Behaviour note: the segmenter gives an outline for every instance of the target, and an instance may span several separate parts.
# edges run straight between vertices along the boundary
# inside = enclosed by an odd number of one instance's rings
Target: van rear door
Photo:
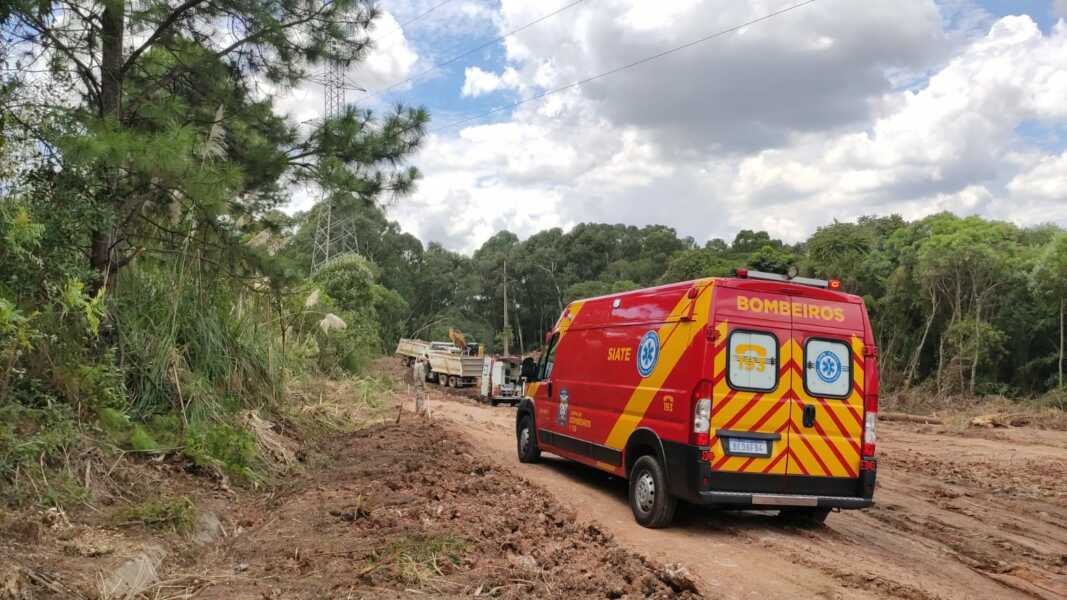
[[[814,297],[793,297],[791,351],[796,363],[791,381],[790,460],[787,473],[796,477],[790,482],[790,492],[836,495],[833,481],[825,478],[840,478],[840,494],[850,493],[854,487],[850,481],[859,475],[864,417],[863,392],[864,388],[863,351],[864,322],[861,304],[841,301],[840,296],[819,294]]]
[[[722,285],[716,288],[714,317],[715,337],[712,364],[712,409],[711,414],[712,488],[724,491],[780,491],[772,481],[784,482],[785,478],[767,479],[761,475],[787,475],[789,468],[790,426],[793,404],[788,400],[795,376],[788,367],[792,360],[791,321],[788,296],[768,290],[766,285],[737,287]]]

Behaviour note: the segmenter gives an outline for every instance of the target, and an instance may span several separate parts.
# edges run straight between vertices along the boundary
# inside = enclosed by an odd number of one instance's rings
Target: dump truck
[[[477,356],[481,346],[470,342],[463,349],[451,342],[437,341],[430,342],[417,339],[402,338],[398,343],[396,351],[404,365],[410,367],[418,359],[428,360],[427,381],[436,382],[443,386],[464,387],[475,385],[481,375],[484,358]]]
[[[442,351],[431,351],[429,355],[430,374],[428,379],[437,381],[441,386],[458,388],[475,385],[478,379],[482,374],[484,358],[476,356],[469,356],[458,353]]]
[[[434,352],[459,353],[460,349],[450,342],[431,342],[415,339],[401,338],[398,343],[395,353],[400,356],[405,366],[411,366],[418,358],[429,359],[430,354]]]

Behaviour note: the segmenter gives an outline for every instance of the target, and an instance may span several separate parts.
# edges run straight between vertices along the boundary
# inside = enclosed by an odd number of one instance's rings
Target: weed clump
[[[197,466],[208,469],[214,468],[237,480],[255,484],[260,482],[263,478],[258,472],[259,463],[255,438],[250,432],[226,423],[191,426],[185,436],[184,454]]]
[[[126,508],[118,514],[118,519],[122,524],[137,523],[151,529],[162,531],[170,531],[181,534],[190,532],[193,528],[196,521],[196,507],[192,500],[186,496],[149,499]]]
[[[470,543],[459,537],[451,535],[417,535],[398,538],[374,553],[373,558],[379,568],[388,568],[399,578],[410,585],[421,585],[430,577],[442,575],[440,566],[444,561],[454,566],[460,563],[461,555],[470,548]]]

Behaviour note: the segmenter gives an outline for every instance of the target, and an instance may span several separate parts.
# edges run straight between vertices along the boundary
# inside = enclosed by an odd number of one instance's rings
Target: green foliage
[[[140,425],[135,425],[132,430],[129,437],[129,442],[132,449],[137,452],[146,453],[152,453],[160,451],[160,444]]]
[[[623,292],[634,290],[640,287],[638,284],[632,281],[617,281],[609,283],[601,281],[589,281],[577,283],[567,287],[564,291],[564,303],[569,303],[575,300],[589,298]]]
[[[240,481],[256,483],[263,479],[257,471],[259,464],[255,438],[251,433],[241,428],[225,423],[208,424],[192,425],[186,434],[184,452],[197,466],[207,469],[215,468]]]
[[[374,283],[374,273],[368,261],[361,256],[350,254],[332,260],[322,267],[316,275],[314,280],[325,292],[342,310],[355,312],[363,310],[372,305],[373,298],[372,287]]]
[[[390,569],[402,580],[412,585],[420,585],[438,573],[440,564],[446,561],[454,565],[458,565],[463,555],[470,547],[470,543],[459,537],[447,535],[427,535],[423,536],[404,536],[396,539],[374,553],[373,558],[376,563]]]
[[[781,248],[770,245],[765,245],[752,253],[746,265],[755,270],[760,271],[783,274],[787,273],[790,267],[797,263],[797,257],[792,253]]]
[[[191,532],[196,524],[196,507],[192,500],[184,495],[180,497],[165,497],[148,499],[128,507],[119,512],[116,517],[120,523],[138,523],[151,529],[174,532],[179,534]]]
[[[36,409],[8,403],[0,406],[0,478],[9,479],[20,465],[35,464],[43,456],[53,456],[73,443],[77,436],[74,415],[62,405],[49,408]]]
[[[41,408],[31,408],[15,403],[5,403],[0,398],[0,501],[9,504],[32,502],[45,506],[62,506],[85,499],[88,493],[70,474],[58,468],[62,463],[66,453],[77,448],[80,443],[79,429],[75,416],[66,406],[59,404]]]
[[[116,304],[124,319],[118,340],[122,356],[136,358],[124,365],[127,376],[130,400],[136,413],[144,417],[178,408],[185,411],[190,419],[197,420],[222,414],[231,399],[239,399],[237,406],[257,407],[273,403],[284,387],[285,361],[274,335],[277,331],[263,325],[266,316],[264,306],[252,298],[239,302],[236,292],[221,285],[204,286],[198,289],[187,284],[173,285],[175,275],[155,268],[139,268],[128,273],[116,294]]]

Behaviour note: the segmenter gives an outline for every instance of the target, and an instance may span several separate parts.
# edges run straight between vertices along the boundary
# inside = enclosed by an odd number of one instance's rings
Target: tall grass
[[[117,323],[120,360],[126,373],[132,411],[142,417],[170,412],[181,414],[186,423],[216,418],[240,408],[269,406],[279,399],[284,390],[287,362],[278,349],[263,302],[250,292],[242,293],[226,285],[192,285],[175,278],[173,273],[140,267],[126,274],[116,296],[121,320]]]

